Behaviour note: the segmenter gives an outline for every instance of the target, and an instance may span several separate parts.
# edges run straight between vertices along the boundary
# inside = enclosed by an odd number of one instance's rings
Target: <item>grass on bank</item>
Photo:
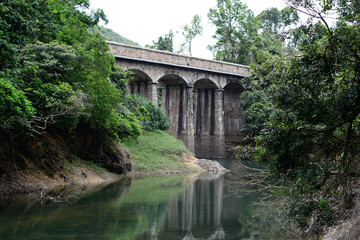
[[[160,171],[173,170],[186,170],[190,168],[184,163],[183,156],[187,154],[191,154],[183,142],[177,139],[163,131],[158,130],[144,133],[141,137],[136,140],[131,140],[121,143],[130,150],[130,152],[133,162],[133,167],[135,171],[148,172]]]

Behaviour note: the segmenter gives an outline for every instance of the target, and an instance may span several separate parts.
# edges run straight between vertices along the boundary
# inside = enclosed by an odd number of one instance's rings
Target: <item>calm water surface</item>
[[[220,176],[202,176],[198,177],[172,176],[151,177],[132,180],[124,180],[85,194],[77,199],[70,197],[71,203],[66,202],[67,195],[64,193],[64,202],[59,204],[50,203],[44,204],[37,203],[16,208],[12,207],[0,208],[0,239],[120,239],[128,240],[134,239],[275,239],[282,226],[271,226],[272,222],[268,217],[268,213],[257,214],[258,207],[252,205],[259,200],[259,194],[254,193],[245,195],[237,194],[230,190],[234,185],[233,172]],[[231,162],[227,162],[227,167],[231,168]]]

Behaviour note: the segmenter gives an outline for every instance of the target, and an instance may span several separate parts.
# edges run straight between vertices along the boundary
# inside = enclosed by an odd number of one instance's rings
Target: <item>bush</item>
[[[10,81],[0,78],[0,124],[1,128],[6,129],[10,129],[15,128],[19,125],[25,126],[30,124],[30,119],[35,115],[35,110],[32,105],[30,101],[28,100],[23,92],[14,87]]]
[[[165,130],[169,128],[169,120],[162,108],[156,106],[151,102],[145,98],[138,95],[130,95],[125,98],[125,104],[129,110],[135,114],[136,118],[140,121],[144,131]]]

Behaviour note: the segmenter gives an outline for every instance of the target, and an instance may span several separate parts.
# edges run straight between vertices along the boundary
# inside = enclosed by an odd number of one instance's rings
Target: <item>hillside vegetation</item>
[[[88,30],[92,33],[96,33],[99,34],[105,38],[107,40],[121,43],[135,46],[139,46],[141,45],[137,43],[115,32],[111,29],[103,27],[93,27],[95,28],[91,28]]]
[[[118,142],[137,138],[146,131],[165,130],[169,127],[168,119],[162,109],[140,96],[125,96],[128,79],[132,77],[130,72],[125,72],[116,65],[103,36],[88,30],[96,28],[100,20],[108,21],[102,10],[89,11],[89,0],[76,1],[6,0],[0,2],[0,142],[0,179],[2,187],[30,171],[41,172],[49,177],[67,179],[65,172],[67,165],[82,161],[86,161],[116,173],[125,173],[131,171],[132,167],[127,151]]]

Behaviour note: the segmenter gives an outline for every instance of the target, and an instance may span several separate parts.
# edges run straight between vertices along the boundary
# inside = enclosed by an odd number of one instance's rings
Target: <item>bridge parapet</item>
[[[139,60],[151,61],[160,63],[169,64],[192,68],[197,68],[207,70],[215,71],[225,73],[240,75],[244,77],[248,76],[251,71],[251,67],[243,65],[205,59],[189,56],[163,51],[140,47],[123,44],[115,42],[107,41],[111,53],[117,56],[127,57]]]

